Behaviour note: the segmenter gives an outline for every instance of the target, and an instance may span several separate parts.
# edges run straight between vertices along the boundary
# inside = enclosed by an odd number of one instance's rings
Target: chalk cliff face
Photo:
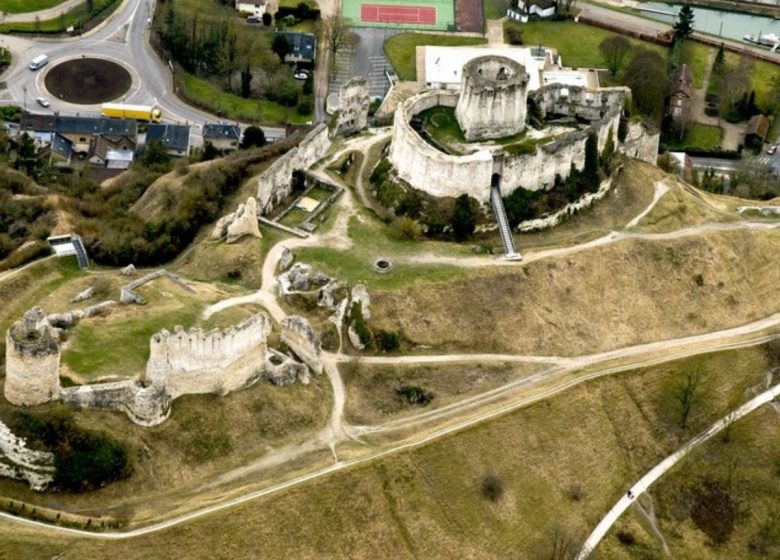
[[[4,389],[5,398],[13,404],[27,406],[41,404],[58,398],[60,391],[59,373],[60,351],[54,330],[46,319],[40,307],[36,307],[26,312],[22,320],[16,322],[6,333],[6,377]]]
[[[27,448],[25,440],[14,435],[4,423],[0,422],[0,476],[6,477],[27,482],[33,490],[44,490],[53,479],[54,471],[54,457],[52,453],[31,450]]]

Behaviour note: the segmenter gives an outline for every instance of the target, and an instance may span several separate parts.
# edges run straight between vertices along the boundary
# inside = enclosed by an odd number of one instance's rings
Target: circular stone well
[[[373,266],[374,270],[379,273],[385,273],[390,272],[393,266],[392,262],[388,259],[383,257],[375,260]]]
[[[52,67],[46,75],[44,81],[46,88],[52,96],[71,103],[90,105],[110,101],[120,97],[128,91],[133,83],[130,73],[120,64],[105,59],[93,58],[80,58],[60,63]]]

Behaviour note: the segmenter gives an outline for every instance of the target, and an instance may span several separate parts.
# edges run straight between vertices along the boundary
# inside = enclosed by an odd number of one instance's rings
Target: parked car
[[[779,145],[775,144],[769,147],[766,152],[767,155],[773,155],[776,153],[778,146]]]
[[[305,69],[296,69],[293,76],[295,79],[302,80],[306,80],[309,76],[309,71]]]
[[[247,23],[262,23],[262,19],[261,16],[255,15],[251,15],[246,18]]]
[[[50,102],[44,98],[42,97],[36,97],[36,102],[41,106],[45,108],[47,108],[50,106]]]

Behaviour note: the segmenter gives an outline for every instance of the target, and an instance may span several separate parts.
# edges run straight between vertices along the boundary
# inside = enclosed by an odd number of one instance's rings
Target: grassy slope
[[[416,47],[421,45],[454,46],[485,44],[487,39],[475,37],[464,37],[456,35],[441,35],[417,33],[406,33],[392,36],[385,42],[384,49],[386,56],[401,80],[416,81]]]
[[[47,9],[58,5],[64,2],[66,0],[0,0],[0,11],[10,14],[32,12]]]
[[[780,519],[777,514],[780,496],[780,414],[769,405],[732,425],[727,438],[721,435],[705,444],[680,463],[651,489],[656,515],[659,519],[661,532],[668,544],[674,557],[716,560],[777,558],[780,553]],[[724,545],[714,546],[694,524],[688,514],[690,485],[703,477],[721,481],[738,500],[740,514],[734,533]],[[658,537],[649,530],[645,518],[632,509],[618,521],[597,550],[598,557],[619,560],[632,560],[648,554],[661,555]],[[620,544],[616,536],[618,532],[633,536],[636,542],[629,546]]]
[[[740,400],[746,388],[759,382],[767,365],[767,354],[759,348],[715,354],[603,379],[577,387],[557,397],[412,450],[310,482],[302,486],[161,532],[128,541],[111,542],[47,536],[28,528],[0,521],[0,557],[44,557],[62,553],[87,560],[109,557],[144,558],[151,555],[217,559],[247,556],[260,548],[266,558],[300,558],[547,558],[556,533],[577,543],[603,513],[638,475]],[[678,412],[671,404],[670,392],[679,384],[681,375],[692,370],[700,371],[706,396],[694,412],[690,429],[686,433],[677,428]],[[479,479],[490,471],[503,479],[504,497],[496,504],[487,501],[479,494]]]
[[[64,16],[37,22],[22,22],[0,23],[0,32],[45,32],[52,33],[63,32],[70,26],[76,27],[96,17],[103,19],[107,17],[119,6],[121,0],[94,0],[94,8],[91,14],[87,11],[85,2],[81,4],[64,14]]]

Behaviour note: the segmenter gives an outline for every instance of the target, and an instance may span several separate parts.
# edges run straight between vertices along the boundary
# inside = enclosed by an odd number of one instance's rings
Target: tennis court
[[[431,25],[435,25],[436,21],[436,11],[435,7],[404,6],[393,5],[361,4],[361,22],[392,23],[399,23]]]
[[[381,0],[381,3],[369,2],[362,0],[343,0],[343,15],[354,27],[383,27],[399,29],[455,30],[455,17],[454,0]]]

